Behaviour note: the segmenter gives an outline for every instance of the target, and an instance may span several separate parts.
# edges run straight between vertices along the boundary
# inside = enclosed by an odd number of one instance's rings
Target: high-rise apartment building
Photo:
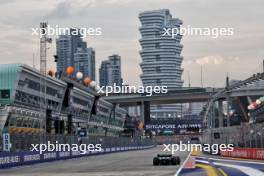
[[[75,72],[79,72],[77,71],[83,72],[84,75],[87,76],[91,77],[91,79],[95,80],[95,53],[93,49],[91,48],[87,48],[87,43],[83,41],[81,37],[81,33],[77,35],[60,35],[56,40],[56,44],[57,66],[57,72],[60,74],[66,74],[66,67],[71,66],[75,67]],[[79,62],[81,63],[76,63]]]
[[[141,23],[140,31],[141,35],[141,39],[139,41],[141,45],[142,49],[140,53],[142,60],[140,66],[142,70],[141,79],[144,86],[167,86],[168,90],[176,88],[182,87],[183,83],[181,78],[183,70],[181,67],[181,65],[183,58],[181,55],[182,47],[183,47],[180,42],[182,37],[179,35],[172,37],[164,34],[165,29],[170,28],[175,28],[179,29],[182,24],[181,20],[177,18],[173,18],[168,9],[162,9],[160,10],[146,11],[139,14],[139,18]],[[181,114],[181,105],[161,105],[157,106],[151,106],[151,117],[179,117]]]
[[[111,63],[107,60],[105,60],[101,62],[101,65],[99,71],[99,82],[100,86],[107,86],[108,84],[108,68],[110,64]]]
[[[89,77],[93,80],[95,80],[95,52],[93,48],[77,48],[77,50],[74,54],[74,68],[80,72],[82,72],[84,77]]]
[[[117,86],[121,86],[123,81],[122,79],[121,72],[121,58],[120,56],[115,54],[116,55],[109,56],[107,60],[102,61],[99,71],[99,80],[100,86],[113,86],[114,84],[114,82]]]

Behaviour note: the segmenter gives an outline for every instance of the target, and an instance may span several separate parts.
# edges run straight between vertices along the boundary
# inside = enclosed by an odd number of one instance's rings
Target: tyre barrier
[[[100,151],[87,152],[86,154],[80,154],[80,152],[67,151],[61,152],[43,152],[41,155],[39,152],[35,151],[12,152],[1,152],[0,155],[0,169],[8,168],[13,167],[25,165],[36,164],[36,163],[49,162],[58,160],[62,160],[75,158],[94,155],[104,154],[118,152],[122,152],[136,150],[142,150],[151,148],[156,147],[153,145],[150,145],[146,146],[141,146],[121,147],[117,147],[105,148]]]

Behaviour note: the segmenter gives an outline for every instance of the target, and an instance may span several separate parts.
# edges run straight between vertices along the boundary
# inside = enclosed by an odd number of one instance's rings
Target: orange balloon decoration
[[[66,71],[68,75],[70,75],[74,73],[74,68],[72,66],[68,66],[70,67],[67,67]]]
[[[87,76],[84,80],[84,84],[87,86],[93,81],[88,77]]]
[[[54,72],[53,70],[49,70],[48,73],[49,76],[53,77],[55,73]]]
[[[138,129],[143,130],[144,128],[144,123],[142,122],[141,121],[138,127]]]

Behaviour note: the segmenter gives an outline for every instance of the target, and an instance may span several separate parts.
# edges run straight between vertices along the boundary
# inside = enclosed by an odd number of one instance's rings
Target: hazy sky
[[[125,82],[134,85],[142,84],[138,75],[142,73],[139,64],[141,60],[139,53],[140,47],[138,40],[141,36],[138,29],[140,26],[138,15],[141,11],[168,8],[172,15],[183,20],[185,26],[190,25],[194,27],[230,27],[234,28],[234,35],[213,39],[212,37],[192,36],[184,36],[182,42],[184,46],[182,54],[184,61],[182,66],[184,70],[183,78],[186,86],[188,83],[188,70],[190,73],[191,82],[192,86],[200,86],[200,70],[201,64],[203,65],[204,79],[204,85],[209,86],[223,86],[227,72],[232,79],[242,79],[262,70],[261,62],[264,57],[264,0],[148,0],[47,0],[43,1],[37,0],[0,0],[0,63],[20,62],[32,65],[32,56],[34,52],[38,61],[39,49],[39,38],[36,36],[32,36],[32,29],[38,27],[41,21],[47,21],[52,26],[58,25],[62,27],[102,27],[102,36],[91,36],[85,39],[90,46],[96,49],[96,67],[98,68],[102,60],[106,59],[108,55],[119,54],[122,58],[122,74]],[[55,53],[55,41],[48,51],[48,68],[55,68],[52,55]],[[37,68],[40,62],[37,61]]]

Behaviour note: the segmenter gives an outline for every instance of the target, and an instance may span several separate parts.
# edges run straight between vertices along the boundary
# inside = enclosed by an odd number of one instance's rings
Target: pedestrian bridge
[[[187,87],[189,88],[182,88],[174,89],[170,90],[166,93],[153,94],[152,96],[148,96],[147,94],[141,93],[143,94],[138,93],[124,94],[110,94],[109,96],[105,96],[104,99],[112,103],[119,104],[125,106],[129,106],[138,105],[143,102],[149,102],[152,104],[174,104],[181,103],[202,102],[207,102],[218,89],[210,88],[191,88]]]

